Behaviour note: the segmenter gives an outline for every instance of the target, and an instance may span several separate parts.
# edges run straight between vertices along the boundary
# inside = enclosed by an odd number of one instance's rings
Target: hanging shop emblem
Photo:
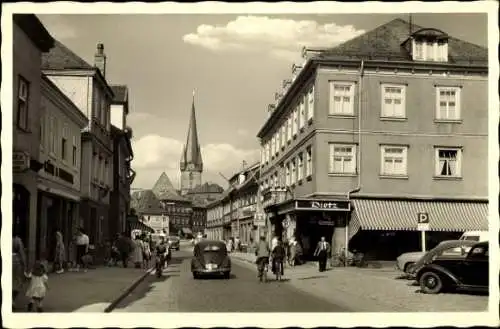
[[[304,200],[296,200],[296,210],[322,211],[350,211],[350,203],[347,201],[326,201]]]

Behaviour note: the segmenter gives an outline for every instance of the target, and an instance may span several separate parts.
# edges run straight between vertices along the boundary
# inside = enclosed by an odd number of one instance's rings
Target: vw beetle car
[[[231,261],[224,242],[213,240],[201,240],[194,246],[193,257],[191,261],[191,269],[194,279],[198,279],[202,276],[213,275],[221,275],[226,279],[230,279],[231,267]]]
[[[435,294],[439,293],[445,290],[465,290],[488,291],[489,281],[489,261],[488,242],[481,242],[473,245],[465,257],[457,256],[449,256],[437,255],[429,262],[417,271],[416,278],[420,285],[422,292],[426,293]]]
[[[169,235],[168,240],[172,249],[174,249],[178,251],[180,248],[180,238],[177,236],[170,236]]]

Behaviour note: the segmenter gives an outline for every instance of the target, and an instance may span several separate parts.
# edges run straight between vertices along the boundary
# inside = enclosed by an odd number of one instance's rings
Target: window
[[[285,165],[286,169],[286,182],[285,180],[286,186],[290,186],[291,184],[290,167],[290,163],[288,163]]]
[[[284,148],[286,143],[286,122],[282,125],[281,130],[281,147]]]
[[[94,101],[95,99],[94,108],[95,106],[94,113],[94,118],[98,121],[100,120],[101,116],[101,101],[100,92],[98,88],[96,86],[94,89],[95,96]]]
[[[97,179],[98,177],[98,168],[99,164],[98,159],[98,155],[95,153],[94,152],[93,159],[93,163],[92,174],[93,178]]]
[[[300,103],[300,108],[299,106],[300,111],[299,118],[299,129],[301,129],[304,127],[306,118],[305,110],[306,110],[304,97],[302,97]]]
[[[18,89],[17,93],[18,97],[17,112],[16,121],[17,127],[24,130],[28,131],[29,109],[29,82],[21,76],[18,76]]]
[[[448,61],[448,44],[446,40],[432,41],[421,40],[413,42],[413,60],[430,61],[441,61],[445,62]]]
[[[354,84],[347,82],[343,83],[335,82],[330,82],[330,101],[329,114],[352,115],[354,114]]]
[[[76,136],[73,136],[72,156],[72,164],[75,168],[76,167],[78,163],[77,160],[77,141]]]
[[[46,122],[45,115],[46,111],[44,107],[42,107],[42,114],[40,118],[40,130],[39,137],[40,143],[42,150],[45,146],[45,126]]]
[[[382,146],[381,149],[382,157],[381,174],[389,176],[407,176],[407,146]]]
[[[50,149],[50,153],[55,154],[56,150],[56,121],[55,117],[51,116],[49,119],[49,129]]]
[[[280,143],[280,136],[279,129],[275,134],[275,154],[277,155],[279,153]]]
[[[104,126],[102,127],[107,127],[107,115],[106,100],[106,96],[105,98],[103,94],[103,97],[101,97],[100,105],[101,117],[101,124]]]
[[[356,173],[356,149],[355,145],[348,145],[330,144],[330,173],[347,173],[352,174]]]
[[[298,107],[294,107],[296,108],[293,110],[293,114],[292,131],[292,135],[295,137],[297,135],[298,127]]]
[[[303,160],[303,153],[299,153],[297,160],[297,180],[300,181],[302,180],[304,175]]]
[[[294,157],[291,161],[291,184],[295,184],[296,180],[297,180],[296,171],[296,160]]]
[[[287,137],[287,141],[290,142],[292,138],[292,119],[293,114],[291,113],[288,118],[287,121],[287,126],[288,130]]]
[[[437,103],[437,109],[436,118],[439,120],[458,120],[460,117],[460,105],[459,107],[460,99],[460,89],[457,87],[436,87]]]
[[[310,145],[306,150],[306,175],[307,177],[312,175],[313,171],[312,164],[312,148]]]
[[[108,182],[108,173],[109,165],[107,159],[104,163],[103,181],[106,185]]]
[[[461,149],[455,148],[436,148],[436,164],[435,162],[436,170],[436,176],[443,177],[461,177]]]
[[[313,85],[308,94],[308,106],[307,115],[307,119],[310,120],[313,118],[314,114],[314,87]]]
[[[61,145],[61,159],[64,161],[68,160],[67,159],[67,149],[68,145],[67,140],[67,133],[68,129],[67,126],[64,125],[64,126],[62,130]]]
[[[382,117],[393,117],[404,118],[406,114],[405,113],[405,86],[397,85],[382,85]]]

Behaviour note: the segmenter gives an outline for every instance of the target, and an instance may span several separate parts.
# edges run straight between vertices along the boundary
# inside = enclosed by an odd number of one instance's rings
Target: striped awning
[[[427,213],[429,217],[429,231],[443,231],[454,232],[476,230],[488,230],[488,203],[475,201],[468,202],[464,201],[423,201],[401,200],[378,200],[358,199],[352,201],[354,206],[354,210],[352,214],[349,229],[354,235],[360,227],[366,230],[388,230],[392,231],[403,230],[417,230],[417,219],[419,213]]]
[[[153,229],[145,224],[137,220],[135,221],[131,221],[130,224],[130,229],[133,230],[140,230],[144,232],[154,233],[155,232],[154,229]]]

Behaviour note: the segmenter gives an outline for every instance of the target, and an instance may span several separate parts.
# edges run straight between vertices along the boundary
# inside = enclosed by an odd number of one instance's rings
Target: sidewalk
[[[62,274],[50,274],[48,283],[49,287],[44,303],[44,312],[104,312],[106,308],[118,298],[146,274],[147,270],[143,269],[116,267],[98,267],[87,272],[65,272]],[[23,292],[17,300],[15,312],[25,312],[28,301]]]

